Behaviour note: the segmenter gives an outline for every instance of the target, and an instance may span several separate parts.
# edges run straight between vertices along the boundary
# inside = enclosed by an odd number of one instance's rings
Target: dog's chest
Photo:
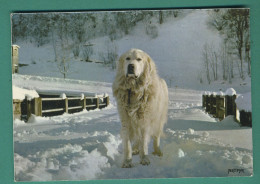
[[[124,107],[129,116],[133,117],[134,116],[139,116],[138,114],[144,111],[147,97],[144,92],[135,93],[137,92],[127,90],[123,93],[122,94],[121,99],[124,105]]]

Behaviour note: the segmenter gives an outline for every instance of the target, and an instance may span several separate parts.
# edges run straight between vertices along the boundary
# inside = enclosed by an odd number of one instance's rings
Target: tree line
[[[15,43],[18,41],[28,41],[35,44],[38,48],[46,44],[52,44],[54,52],[54,59],[59,70],[65,79],[70,67],[71,53],[76,58],[81,57],[82,60],[89,62],[94,51],[93,44],[89,41],[99,37],[107,36],[109,40],[105,44],[105,50],[99,52],[98,54],[104,65],[107,65],[115,69],[115,62],[118,56],[117,51],[117,46],[114,41],[121,38],[126,35],[130,34],[136,25],[141,22],[144,28],[143,31],[152,39],[158,37],[158,32],[157,25],[162,24],[166,21],[167,18],[176,17],[181,13],[181,10],[167,11],[141,11],[138,10],[134,11],[102,12],[85,12],[63,13],[59,12],[39,13],[20,13],[12,15],[12,42]]]
[[[202,53],[206,81],[210,84],[212,81],[216,81],[220,79],[227,81],[231,83],[236,74],[243,80],[246,78],[246,75],[250,77],[251,75],[250,41],[249,9],[218,9],[209,12],[209,18],[208,23],[209,27],[217,31],[221,36],[223,40],[222,44],[217,46],[212,43],[205,43]],[[200,76],[200,81],[203,82],[202,76]]]

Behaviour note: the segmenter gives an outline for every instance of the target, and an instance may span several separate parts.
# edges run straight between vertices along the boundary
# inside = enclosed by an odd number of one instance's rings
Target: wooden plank
[[[68,100],[82,100],[82,98],[80,97],[68,97]]]
[[[42,110],[42,113],[57,112],[60,111],[64,111],[64,108],[56,108],[58,109],[54,109]]]
[[[225,111],[225,107],[219,107],[220,110]]]
[[[98,97],[84,97],[87,99],[96,99]]]
[[[54,101],[65,100],[63,98],[42,98],[42,101]]]
[[[82,109],[82,106],[77,106],[73,107],[68,107],[68,110],[78,109]]]

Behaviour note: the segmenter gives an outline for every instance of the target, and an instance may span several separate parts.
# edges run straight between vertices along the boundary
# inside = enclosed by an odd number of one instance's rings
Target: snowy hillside
[[[115,99],[111,98],[111,106],[101,110],[88,111],[72,114],[66,114],[54,117],[38,117],[32,116],[27,123],[16,119],[14,122],[14,147],[15,181],[22,181],[76,180],[104,179],[153,178],[199,177],[249,176],[253,174],[252,147],[252,128],[240,127],[230,116],[220,122],[207,114],[201,107],[201,96],[202,92],[193,90],[174,89],[169,89],[169,96],[170,100],[169,105],[168,122],[165,128],[165,132],[166,136],[161,140],[161,147],[164,154],[162,158],[151,155],[152,145],[149,146],[149,158],[152,163],[148,166],[143,166],[139,164],[139,156],[133,156],[134,167],[130,169],[121,169],[122,155],[122,146],[119,134],[121,126],[114,100]],[[38,89],[46,85],[50,89],[65,89],[70,90],[73,85],[76,89],[81,89],[106,92],[111,97],[111,84],[108,83],[88,82],[73,80],[52,79],[41,77],[14,75],[14,84],[20,87],[23,85],[28,88],[28,84],[31,84],[31,89]],[[242,169],[241,172],[234,172],[229,169]]]
[[[212,44],[218,47],[222,39],[218,33],[208,28],[206,23],[209,17],[208,12],[204,10],[196,10],[192,11],[188,11],[178,18],[167,19],[166,23],[160,24],[155,24],[158,32],[158,37],[152,38],[144,32],[144,22],[139,22],[129,34],[122,37],[111,42],[108,36],[98,37],[87,41],[93,45],[93,54],[89,57],[95,61],[102,61],[101,53],[105,52],[110,48],[115,48],[118,57],[124,52],[131,48],[138,48],[147,52],[153,59],[157,66],[159,75],[165,79],[169,86],[173,87],[177,86],[182,88],[207,90],[211,89],[216,91],[220,89],[225,90],[231,86],[241,93],[249,92],[251,85],[251,78],[246,77],[244,81],[236,77],[233,80],[232,84],[221,80],[214,82],[210,85],[205,81],[201,84],[198,77],[204,72],[203,65],[202,50],[205,43]],[[20,46],[19,55],[20,64],[25,64],[29,66],[20,67],[19,72],[21,74],[57,77],[64,77],[59,71],[57,62],[54,61],[55,56],[53,46],[51,42],[42,46],[38,47],[33,43],[18,40],[17,44]],[[70,69],[66,78],[93,81],[113,82],[115,72],[109,67],[105,67],[99,63],[89,63],[75,59],[72,53],[70,55]],[[107,75],[102,75],[104,73]]]

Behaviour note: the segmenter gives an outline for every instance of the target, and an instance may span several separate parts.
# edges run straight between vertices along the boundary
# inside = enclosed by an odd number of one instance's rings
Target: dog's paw
[[[152,153],[152,154],[157,156],[162,157],[163,155],[163,154],[160,149],[157,150]]]
[[[122,168],[132,168],[133,167],[132,160],[133,159],[128,159],[124,160],[124,161],[122,165]]]
[[[144,156],[142,159],[141,157],[140,164],[145,165],[149,165],[150,163],[150,161],[147,156]]]

